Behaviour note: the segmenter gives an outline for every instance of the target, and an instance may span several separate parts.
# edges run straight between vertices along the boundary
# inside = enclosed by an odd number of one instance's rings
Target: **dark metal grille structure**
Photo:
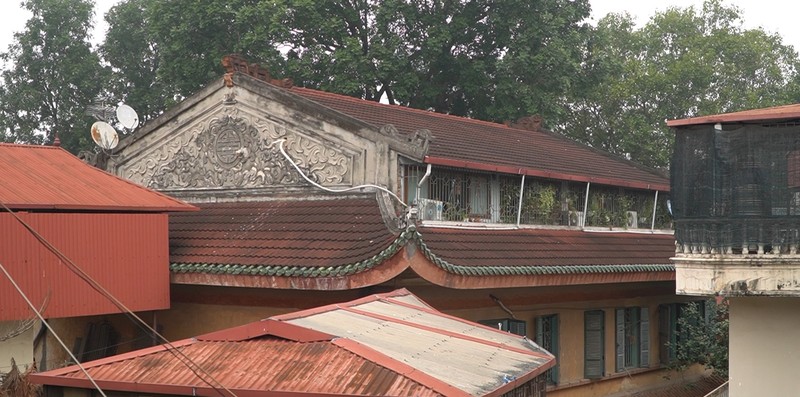
[[[785,125],[706,125],[677,129],[675,148],[672,161],[672,192],[675,233],[679,253],[696,254],[796,254],[800,238],[800,126]]]

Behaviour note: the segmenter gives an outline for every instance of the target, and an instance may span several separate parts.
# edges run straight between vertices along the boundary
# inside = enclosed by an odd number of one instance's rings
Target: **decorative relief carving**
[[[181,137],[168,142],[145,158],[130,166],[124,176],[133,181],[152,188],[161,189],[232,188],[247,188],[283,185],[307,185],[279,151],[277,141],[283,138],[285,151],[311,179],[320,184],[350,184],[352,158],[300,135],[288,134],[285,128],[269,122],[247,120],[239,116],[233,111],[199,125]]]
[[[427,152],[429,142],[432,137],[431,131],[427,129],[418,129],[411,133],[400,132],[393,124],[385,124],[378,129],[380,133],[399,140],[412,147],[421,149],[423,152]]]

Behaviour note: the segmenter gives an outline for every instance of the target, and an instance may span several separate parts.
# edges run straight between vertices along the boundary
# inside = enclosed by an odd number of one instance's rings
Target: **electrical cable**
[[[167,339],[134,313],[126,306],[87,274],[70,259],[59,250],[8,207],[4,203],[0,202],[0,206],[11,215],[43,245],[66,264],[68,268],[91,287],[107,299],[130,318],[134,320],[143,326],[150,332],[161,340],[166,347],[165,350],[169,352],[192,372],[202,381],[208,385],[222,396],[225,397],[220,388],[228,392],[230,396],[237,397],[237,395],[226,387],[197,363],[178,349]],[[198,373],[198,370],[210,379],[218,385],[214,385]]]
[[[5,275],[20,295],[25,301],[29,307],[49,330],[58,342],[75,362],[92,384],[103,397],[107,397],[103,390],[99,386],[89,373],[77,359],[58,335],[47,322],[41,314],[32,303],[16,282],[0,262],[0,269]]]
[[[409,206],[404,202],[392,191],[382,186],[371,184],[365,184],[343,189],[333,189],[325,187],[310,179],[287,153],[283,147],[283,144],[287,139],[280,139],[269,145],[271,146],[277,143],[280,152],[305,180],[314,186],[322,190],[333,193],[342,193],[365,188],[373,188],[387,193],[405,208]]]

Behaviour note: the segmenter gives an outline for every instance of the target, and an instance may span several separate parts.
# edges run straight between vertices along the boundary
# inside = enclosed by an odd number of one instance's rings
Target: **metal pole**
[[[587,182],[587,183],[584,206],[583,211],[581,223],[581,228],[586,227],[586,218],[588,214],[587,209],[588,211],[588,205],[590,186],[590,182]]]
[[[518,208],[516,226],[519,227],[521,219],[521,211],[523,199],[525,180],[525,175],[522,175],[520,190],[520,195],[518,204]]]
[[[651,224],[651,230],[653,230],[655,226],[655,219],[657,207],[658,193],[659,193],[656,189],[655,194],[654,203],[652,215]]]

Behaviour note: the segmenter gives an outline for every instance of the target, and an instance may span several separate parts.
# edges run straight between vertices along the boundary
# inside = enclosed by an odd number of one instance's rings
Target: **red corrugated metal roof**
[[[472,230],[449,228],[423,227],[420,231],[428,248],[440,258],[450,263],[465,266],[556,266],[560,265],[575,266],[655,264],[668,264],[675,251],[674,238],[671,234],[661,234],[618,232],[597,232],[578,230],[544,229]]]
[[[36,210],[41,209],[107,211],[141,211],[154,212],[195,210],[194,207],[180,201],[137,185],[88,165],[60,147],[7,144],[0,144],[0,202],[13,209],[25,209]]]
[[[655,390],[645,391],[630,395],[629,397],[703,397],[712,392],[726,381],[723,377],[711,375],[696,380],[673,385]]]
[[[293,393],[308,395],[437,396],[499,395],[541,374],[554,364],[554,358],[541,348],[521,337],[445,315],[432,309],[407,291],[401,290],[349,302],[277,317],[175,343],[176,348],[202,367],[224,386],[240,395],[278,396]],[[211,395],[212,390],[163,346],[159,346],[83,364],[96,382],[107,391],[129,391],[183,395]],[[73,366],[29,376],[32,381],[49,385],[92,388],[80,369]],[[488,384],[480,384],[487,392],[473,393],[469,386],[476,379],[462,379],[457,386],[445,374],[462,370],[451,358],[460,358],[460,354],[474,358],[467,366],[480,375],[479,379],[492,379]],[[328,323],[325,316],[333,313],[345,313],[371,324],[367,327],[350,324],[352,332],[331,334],[319,331]],[[415,340],[394,337],[393,333],[404,328],[415,329]],[[448,343],[448,348],[436,355],[429,352],[430,347]],[[406,362],[400,359],[410,354],[419,359]],[[424,357],[428,368],[417,366]],[[314,321],[313,325],[301,325],[303,321]],[[427,336],[425,344],[414,343]],[[349,324],[328,324],[337,328]],[[373,339],[361,338],[368,333]],[[410,310],[416,316],[407,316]],[[402,350],[393,352],[398,345]],[[481,356],[488,353],[491,359]]]
[[[322,105],[377,127],[392,123],[401,132],[412,133],[420,129],[429,129],[433,136],[426,161],[435,164],[517,174],[524,174],[580,181],[589,181],[606,184],[669,191],[668,178],[627,161],[612,156],[550,133],[516,129],[500,124],[426,111],[395,105],[389,105],[316,90],[293,87],[289,92],[299,95]]]
[[[200,203],[198,212],[170,215],[170,254],[172,263],[194,263],[325,267],[351,264],[371,257],[387,247],[398,235],[388,229],[374,195],[347,197],[336,199],[280,200],[257,202],[216,203]]]
[[[668,127],[675,127],[706,124],[761,121],[768,121],[795,120],[800,119],[800,104],[787,105],[756,109],[720,114],[672,120],[667,121]]]

